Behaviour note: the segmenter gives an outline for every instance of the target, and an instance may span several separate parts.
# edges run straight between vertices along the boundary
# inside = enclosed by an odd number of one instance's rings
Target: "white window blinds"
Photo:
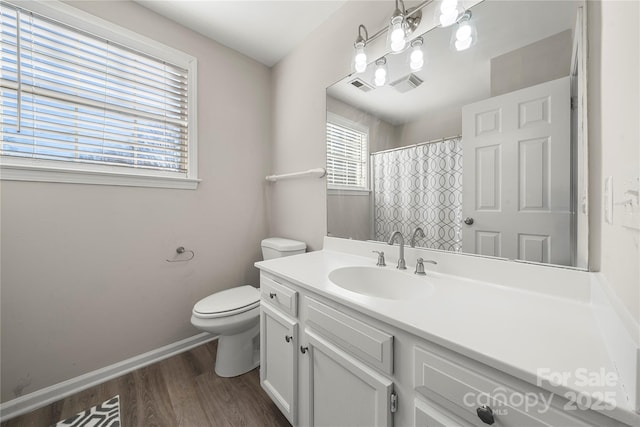
[[[0,156],[7,158],[23,158],[164,171],[186,177],[188,170],[188,70],[130,49],[122,45],[73,28],[5,3],[0,3],[1,91],[0,115],[1,135]]]
[[[326,126],[327,138],[327,180],[329,188],[336,188],[366,190],[367,186],[368,150],[367,146],[368,142],[368,133],[355,127],[329,119]]]

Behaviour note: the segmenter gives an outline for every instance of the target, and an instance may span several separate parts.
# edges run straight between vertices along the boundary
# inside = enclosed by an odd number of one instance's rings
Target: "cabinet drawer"
[[[355,318],[338,311],[312,299],[305,299],[307,318],[307,325],[342,348],[342,349],[373,367],[387,374],[393,374],[393,336],[369,325]]]
[[[297,317],[297,308],[298,292],[266,276],[262,275],[261,278],[261,299],[271,304],[286,313],[294,317]]]
[[[488,405],[493,411],[495,425],[520,427],[558,425],[587,426],[587,424],[550,406],[551,399],[557,399],[552,393],[533,387],[526,391],[516,390],[487,377],[494,374],[489,373],[482,375],[459,364],[455,364],[429,351],[415,347],[414,385],[417,392],[455,411],[456,415],[477,426],[486,426],[475,411],[482,405]]]

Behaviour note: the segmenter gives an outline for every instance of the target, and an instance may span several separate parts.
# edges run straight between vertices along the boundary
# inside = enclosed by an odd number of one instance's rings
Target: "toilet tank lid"
[[[245,285],[228,289],[213,294],[197,302],[194,307],[194,313],[207,314],[228,312],[252,305],[259,301],[260,297],[259,290],[249,285]]]
[[[306,249],[306,244],[303,242],[289,239],[281,238],[269,238],[262,240],[261,247],[267,247],[276,250],[284,252],[302,250]]]

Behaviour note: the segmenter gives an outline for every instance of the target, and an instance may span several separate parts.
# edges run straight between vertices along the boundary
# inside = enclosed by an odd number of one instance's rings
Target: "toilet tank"
[[[281,238],[269,238],[262,240],[261,244],[263,257],[264,260],[294,255],[304,253],[306,250],[306,244],[299,241]]]

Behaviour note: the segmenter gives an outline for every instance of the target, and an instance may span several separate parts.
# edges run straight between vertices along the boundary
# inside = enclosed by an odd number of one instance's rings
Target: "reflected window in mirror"
[[[357,190],[364,191],[368,190],[368,149],[369,129],[365,126],[334,114],[328,114],[326,127],[327,143],[327,181],[329,189],[338,190]]]

